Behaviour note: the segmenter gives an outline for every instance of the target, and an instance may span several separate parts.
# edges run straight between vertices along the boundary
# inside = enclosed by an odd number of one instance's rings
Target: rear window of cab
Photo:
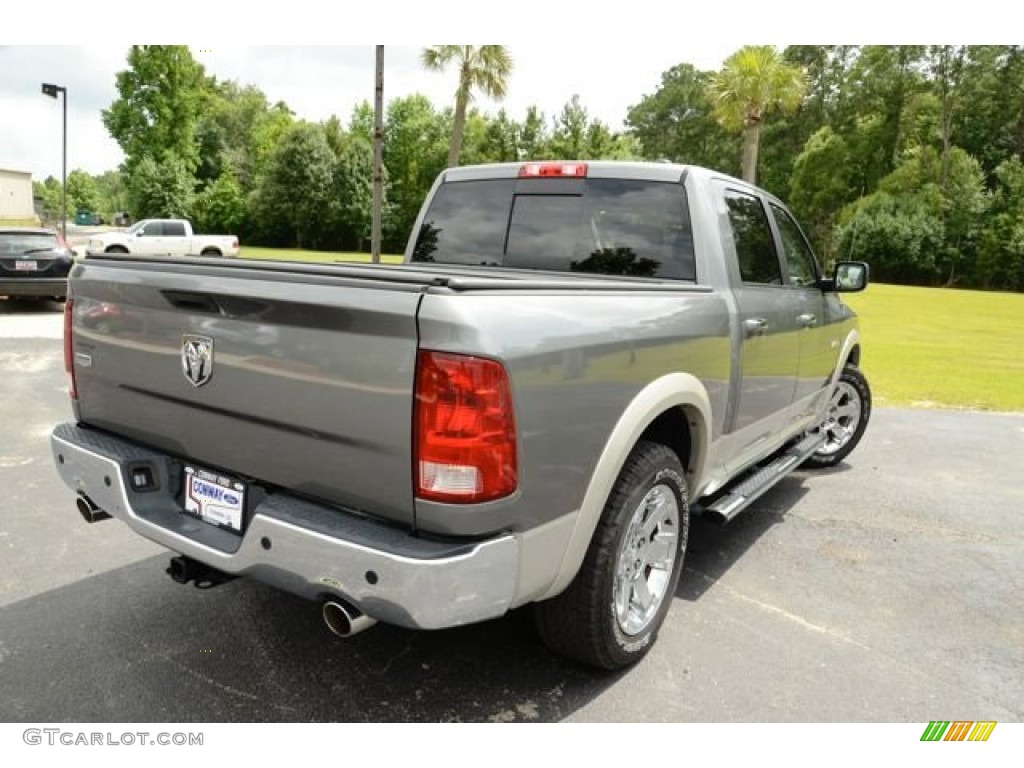
[[[583,178],[523,178],[446,182],[438,188],[420,227],[411,261],[686,280],[695,281],[693,239],[685,191],[679,183],[623,179]]]

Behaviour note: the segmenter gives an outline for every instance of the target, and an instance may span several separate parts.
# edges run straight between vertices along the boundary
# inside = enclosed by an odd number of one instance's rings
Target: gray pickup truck
[[[648,650],[669,609],[683,566],[691,512],[729,520],[797,466],[828,466],[843,460],[864,433],[871,407],[855,316],[836,294],[866,287],[867,265],[846,261],[825,277],[797,223],[778,199],[741,181],[701,168],[656,163],[556,162],[466,167],[444,171],[424,203],[402,265],[307,264],[97,255],[74,266],[66,310],[65,350],[75,420],[53,430],[55,464],[88,522],[114,517],[176,553],[168,569],[174,580],[206,585],[245,575],[319,602],[328,628],[345,637],[381,621],[423,630],[480,622],[532,603],[540,635],[551,649],[609,670],[632,663]]]

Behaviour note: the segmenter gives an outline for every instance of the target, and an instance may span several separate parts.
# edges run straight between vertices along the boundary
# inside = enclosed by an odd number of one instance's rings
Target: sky
[[[533,103],[551,120],[576,93],[591,115],[617,130],[621,129],[629,107],[657,89],[663,71],[684,61],[703,69],[717,69],[728,55],[745,44],[832,43],[1013,42],[1014,24],[999,24],[998,0],[972,0],[972,13],[939,23],[940,14],[921,15],[913,0],[898,5],[884,0],[864,0],[826,16],[819,0],[779,0],[769,5],[750,0],[698,4],[648,0],[571,2],[567,0],[518,0],[513,4],[475,0],[376,0],[372,3],[290,0],[285,4],[244,4],[239,0],[176,0],[171,14],[104,0],[91,0],[85,15],[79,0],[47,0],[45,25],[30,2],[8,3],[0,30],[0,168],[30,171],[37,180],[61,172],[61,103],[40,93],[43,81],[68,88],[68,172],[79,167],[94,175],[117,167],[123,155],[102,124],[101,111],[116,99],[115,74],[124,68],[130,43],[186,43],[210,75],[260,87],[271,102],[284,100],[300,119],[320,121],[335,113],[346,123],[354,105],[373,98],[373,35],[385,41],[385,101],[417,92],[425,94],[439,109],[453,104],[456,72],[430,73],[419,64],[420,50],[440,38],[485,41],[500,34],[515,61],[505,101],[500,105],[479,98],[475,106],[493,114],[501,106],[520,121]],[[130,39],[156,31],[165,39]]]
[[[126,67],[127,46],[3,46],[0,55],[0,114],[19,116],[0,125],[0,168],[30,171],[36,179],[60,175],[62,104],[40,93],[43,81],[55,83],[68,88],[68,171],[79,167],[94,175],[116,167],[124,156],[103,125],[100,112],[116,99],[115,74]],[[680,47],[638,46],[612,58],[586,45],[549,47],[508,45],[514,64],[506,99],[500,104],[478,97],[476,107],[493,114],[502,107],[518,120],[524,118],[528,106],[535,103],[551,120],[576,93],[592,116],[620,130],[629,107],[656,90],[663,71],[684,60],[702,68],[715,69],[738,45],[697,40]],[[300,119],[320,121],[336,113],[346,124],[355,104],[373,98],[374,46],[313,46],[193,47],[193,56],[218,80],[234,80],[259,87],[272,103],[283,99]],[[453,105],[456,72],[426,72],[418,61],[422,46],[385,46],[385,101],[418,92],[427,96],[439,108]]]

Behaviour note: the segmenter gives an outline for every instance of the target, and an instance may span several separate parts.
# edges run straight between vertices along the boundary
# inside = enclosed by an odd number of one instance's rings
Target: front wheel
[[[871,411],[871,392],[867,381],[862,372],[855,366],[847,365],[843,370],[831,395],[824,421],[817,429],[824,432],[825,441],[821,447],[804,462],[804,466],[811,468],[824,468],[836,465],[848,456],[858,444],[867,426]]]
[[[536,623],[542,640],[554,651],[592,666],[612,670],[637,662],[651,647],[671,605],[682,569],[689,524],[687,489],[683,469],[676,454],[664,445],[642,441],[633,449],[609,497],[578,575],[563,593],[535,606]]]

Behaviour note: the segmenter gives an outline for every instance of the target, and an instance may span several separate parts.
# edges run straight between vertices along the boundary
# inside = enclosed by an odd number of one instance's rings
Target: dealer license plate
[[[184,507],[185,511],[213,525],[237,532],[242,532],[245,506],[245,484],[235,479],[209,470],[193,466],[185,465]]]
[[[36,271],[38,267],[38,264],[36,260],[15,260],[15,271]]]

